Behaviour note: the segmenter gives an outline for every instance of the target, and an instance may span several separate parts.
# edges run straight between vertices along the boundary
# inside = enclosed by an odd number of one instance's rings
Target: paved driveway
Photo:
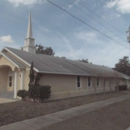
[[[13,102],[17,100],[8,99],[4,98],[0,98],[0,104],[4,103]]]

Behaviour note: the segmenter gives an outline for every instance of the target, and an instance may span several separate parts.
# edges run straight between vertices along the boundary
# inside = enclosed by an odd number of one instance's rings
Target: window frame
[[[79,76],[77,76],[77,80],[76,85],[77,83],[77,88],[81,88],[81,77]]]
[[[100,78],[97,78],[97,86],[100,86]]]
[[[91,77],[88,77],[88,87],[91,87]]]
[[[14,86],[12,85],[13,81],[12,83],[13,77],[11,76],[9,76],[9,82],[8,83],[9,87],[10,87]]]

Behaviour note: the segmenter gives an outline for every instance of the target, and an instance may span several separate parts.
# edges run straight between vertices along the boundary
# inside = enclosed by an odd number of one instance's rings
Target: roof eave
[[[59,72],[54,72],[42,71],[38,71],[38,73],[51,74],[55,74],[68,75],[81,76],[87,76],[100,77],[105,77],[101,75],[97,75],[87,74],[73,73],[69,73]],[[126,79],[130,79],[130,78],[122,77],[119,78]],[[111,77],[107,76],[109,77],[106,76],[106,78],[111,78]],[[117,77],[113,77],[112,78],[116,78]]]
[[[25,67],[21,67],[14,62],[1,52],[1,55],[5,57],[7,59],[14,65],[18,68],[25,69]]]
[[[31,67],[31,64],[30,64],[24,60],[20,57],[18,56],[7,48],[5,46],[4,49],[8,51],[20,60],[30,67]],[[35,66],[34,69],[36,72],[40,72],[39,71]]]

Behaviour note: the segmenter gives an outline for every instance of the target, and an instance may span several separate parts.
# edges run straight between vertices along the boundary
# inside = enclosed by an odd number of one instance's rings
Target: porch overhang
[[[26,69],[26,68],[22,63],[17,60],[12,56],[7,53],[1,52],[1,56],[3,56],[4,57],[16,67],[19,69]],[[6,64],[7,63],[3,64],[6,65]]]

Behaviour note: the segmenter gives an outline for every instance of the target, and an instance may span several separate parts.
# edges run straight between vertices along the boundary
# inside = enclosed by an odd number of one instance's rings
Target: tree
[[[38,82],[42,76],[44,74],[39,73],[35,73],[34,71],[34,67],[33,62],[32,60],[31,64],[29,76],[30,79],[29,83],[28,87],[29,85],[29,89],[30,91],[30,87],[34,86],[38,84]]]
[[[31,86],[32,85],[35,78],[34,73],[34,68],[33,70],[34,65],[33,67],[33,62],[32,60],[31,64],[29,76],[30,81],[29,82],[28,87],[29,85],[29,91]]]
[[[38,82],[42,76],[44,74],[38,73],[37,74],[34,70],[34,67],[33,62],[32,60],[31,64],[29,76],[30,80],[29,83],[28,87],[29,86],[28,94],[30,98],[33,98],[34,103],[35,101],[36,100],[34,99],[39,98],[39,94],[40,88],[37,86],[39,86]],[[24,94],[23,92],[22,94]]]
[[[45,48],[44,46],[40,45],[36,45],[36,53],[39,54],[52,55],[56,54],[55,53],[51,47],[47,47]]]
[[[122,73],[130,76],[130,69],[129,60],[128,56],[124,56],[121,60],[120,58],[119,61],[116,65],[115,63],[115,68],[112,68],[115,70]]]
[[[78,60],[78,61],[86,63],[88,63],[92,64],[92,62],[89,62],[88,59],[81,59],[83,60]]]

